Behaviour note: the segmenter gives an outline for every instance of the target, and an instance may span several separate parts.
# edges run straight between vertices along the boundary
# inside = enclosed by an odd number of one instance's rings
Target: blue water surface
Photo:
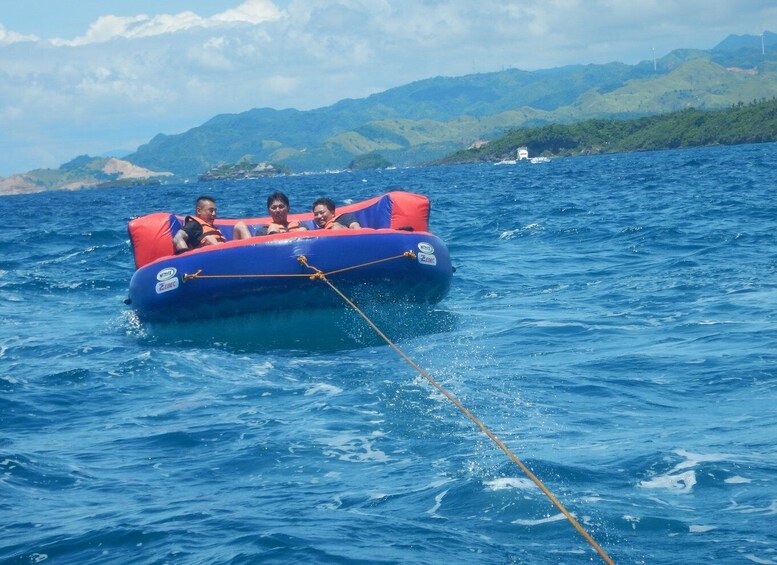
[[[374,307],[367,312],[408,355],[488,426],[554,494],[617,563],[777,563],[777,192],[777,144],[557,159],[545,164],[452,166],[133,188],[51,192],[1,198],[9,224],[0,234],[0,563],[520,563],[602,563],[600,556],[505,453],[350,310],[155,328],[142,325],[123,302],[134,266],[126,229],[129,218],[156,211],[190,212],[196,195],[213,194],[222,217],[263,216],[267,193],[283,189],[299,212],[323,194],[345,204],[402,188],[432,199],[431,229],[447,242],[457,270],[450,295],[435,308]]]

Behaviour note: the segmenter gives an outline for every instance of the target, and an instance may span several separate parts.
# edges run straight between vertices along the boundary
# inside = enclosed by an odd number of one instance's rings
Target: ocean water
[[[457,166],[293,177],[236,182],[61,192],[2,197],[9,225],[0,238],[0,563],[519,563],[602,563],[601,557],[499,448],[350,310],[208,324],[147,328],[123,304],[134,266],[125,225],[130,218],[157,210],[187,213],[200,192],[217,196],[221,217],[261,216],[268,192],[283,189],[300,211],[321,194],[352,202],[400,188],[430,196],[432,230],[447,242],[457,270],[449,296],[434,308],[373,308],[367,311],[407,355],[463,403],[533,471],[617,563],[777,563],[777,144],[556,159],[546,164]]]

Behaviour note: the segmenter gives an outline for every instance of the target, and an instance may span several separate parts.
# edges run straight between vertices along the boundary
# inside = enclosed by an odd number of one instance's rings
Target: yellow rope
[[[412,251],[405,251],[404,253],[394,256],[368,262],[347,267],[324,273],[307,265],[305,256],[299,256],[298,259],[304,265],[316,271],[315,275],[303,274],[226,274],[202,275],[202,268],[191,274],[184,274],[182,280],[184,283],[191,280],[206,279],[256,278],[271,278],[286,277],[290,278],[299,277],[304,277],[312,280],[321,276],[335,274],[388,261],[405,257],[415,259],[417,255]]]
[[[183,278],[183,282],[187,282],[192,280],[205,279],[220,279],[243,278],[259,278],[300,277],[309,278],[310,274],[238,274],[234,275],[228,274],[201,275],[202,270],[199,270],[192,274],[184,274]]]
[[[369,262],[328,272],[327,275],[335,274],[362,267],[371,265],[396,259],[406,257],[413,259],[417,258],[416,257],[415,253],[411,251],[407,251],[399,255]]]
[[[411,359],[378,328],[363,311],[328,280],[323,272],[307,263],[306,257],[301,256],[297,259],[305,266],[315,271],[314,277],[322,280],[352,308],[371,326],[376,333],[408,363],[440,392],[445,396],[486,434],[492,440],[502,449],[513,462],[517,464],[520,468],[540,489],[571,523],[575,528],[597,552],[607,565],[614,565],[613,561],[605,551],[581,525],[544,484],[511,452],[507,446],[450,393],[440,385],[425,371]]]

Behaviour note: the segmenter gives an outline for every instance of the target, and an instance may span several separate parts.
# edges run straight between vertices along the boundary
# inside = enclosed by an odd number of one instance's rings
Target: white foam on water
[[[733,502],[733,509],[737,512],[747,514],[752,514],[773,515],[777,514],[777,500],[772,500],[768,506],[762,507],[756,507],[749,505],[739,505]]]
[[[678,450],[674,452],[680,456],[686,458],[686,460],[676,465],[670,472],[677,471],[694,467],[701,463],[726,461],[732,459],[731,455],[719,453],[709,454],[704,455],[683,450]]]
[[[750,483],[753,481],[752,480],[739,476],[734,476],[724,480],[725,483],[732,484],[743,484]]]
[[[629,515],[623,515],[622,518],[625,521],[631,524],[633,530],[635,530],[637,525],[640,521],[640,518],[638,517],[633,516]]]
[[[773,565],[777,564],[777,561],[770,559],[761,558],[752,554],[748,554],[743,556],[750,561],[762,565]]]
[[[374,449],[372,441],[368,438],[347,433],[340,434],[321,441],[330,449],[324,449],[323,453],[327,456],[333,456],[344,461],[374,461],[385,462],[390,459],[384,452],[378,449]]]
[[[450,491],[446,490],[440,493],[435,496],[435,503],[433,507],[426,511],[426,515],[427,514],[435,518],[445,518],[437,513],[441,506],[442,500],[446,495]]]
[[[518,519],[513,521],[512,523],[520,525],[529,526],[535,526],[555,522],[564,520],[567,518],[561,513],[540,519],[534,520]]]
[[[274,364],[270,361],[265,361],[260,363],[251,363],[251,369],[252,373],[258,376],[265,376],[274,368]]]
[[[0,380],[4,380],[10,384],[17,384],[20,382],[13,377],[9,375],[3,375],[5,376],[0,376]]]
[[[304,394],[305,396],[309,396],[317,394],[325,394],[331,396],[339,394],[343,392],[342,388],[333,385],[321,383],[321,384],[313,385],[306,390]]]
[[[706,525],[692,525],[688,527],[690,533],[704,533],[718,528],[716,526]]]
[[[335,495],[331,501],[322,503],[316,506],[318,508],[330,510],[335,510],[339,509],[342,505],[342,500],[340,496]]]
[[[533,232],[544,231],[544,229],[541,225],[536,223],[532,223],[522,227],[511,230],[505,230],[500,234],[498,239],[503,240],[508,240],[513,238],[514,236],[522,234],[524,232]]]
[[[731,455],[723,453],[702,454],[681,450],[676,450],[675,453],[685,459],[678,463],[666,473],[638,483],[638,487],[649,489],[662,489],[682,493],[691,492],[697,482],[696,475],[694,468],[703,463],[727,461],[733,458]],[[730,479],[726,482],[739,482]],[[746,478],[741,480],[747,482]]]
[[[525,478],[511,477],[502,478],[484,482],[487,491],[496,491],[510,489],[530,490],[534,490],[535,486],[531,480]]]
[[[554,286],[546,288],[541,291],[542,294],[547,294],[555,292],[563,291],[568,289],[570,285],[566,284],[558,284]],[[557,325],[562,326],[567,324],[556,324],[548,323],[548,325]],[[543,324],[538,324],[541,325]]]
[[[678,492],[691,492],[696,482],[696,475],[695,471],[688,471],[684,473],[661,475],[645,481],[640,481],[638,484],[639,487],[647,489],[663,489]]]

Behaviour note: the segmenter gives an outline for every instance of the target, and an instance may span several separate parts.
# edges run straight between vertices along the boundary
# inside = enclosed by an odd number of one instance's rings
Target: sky
[[[177,134],[197,126],[216,115],[263,107],[309,109],[327,106],[345,98],[360,98],[424,78],[491,72],[511,68],[534,70],[574,64],[633,63],[665,55],[676,48],[710,49],[731,34],[759,36],[763,31],[777,32],[777,0],[545,0],[541,2],[498,0],[29,0],[0,0],[0,177],[39,168],[55,168],[77,156],[133,151],[159,133]]]

